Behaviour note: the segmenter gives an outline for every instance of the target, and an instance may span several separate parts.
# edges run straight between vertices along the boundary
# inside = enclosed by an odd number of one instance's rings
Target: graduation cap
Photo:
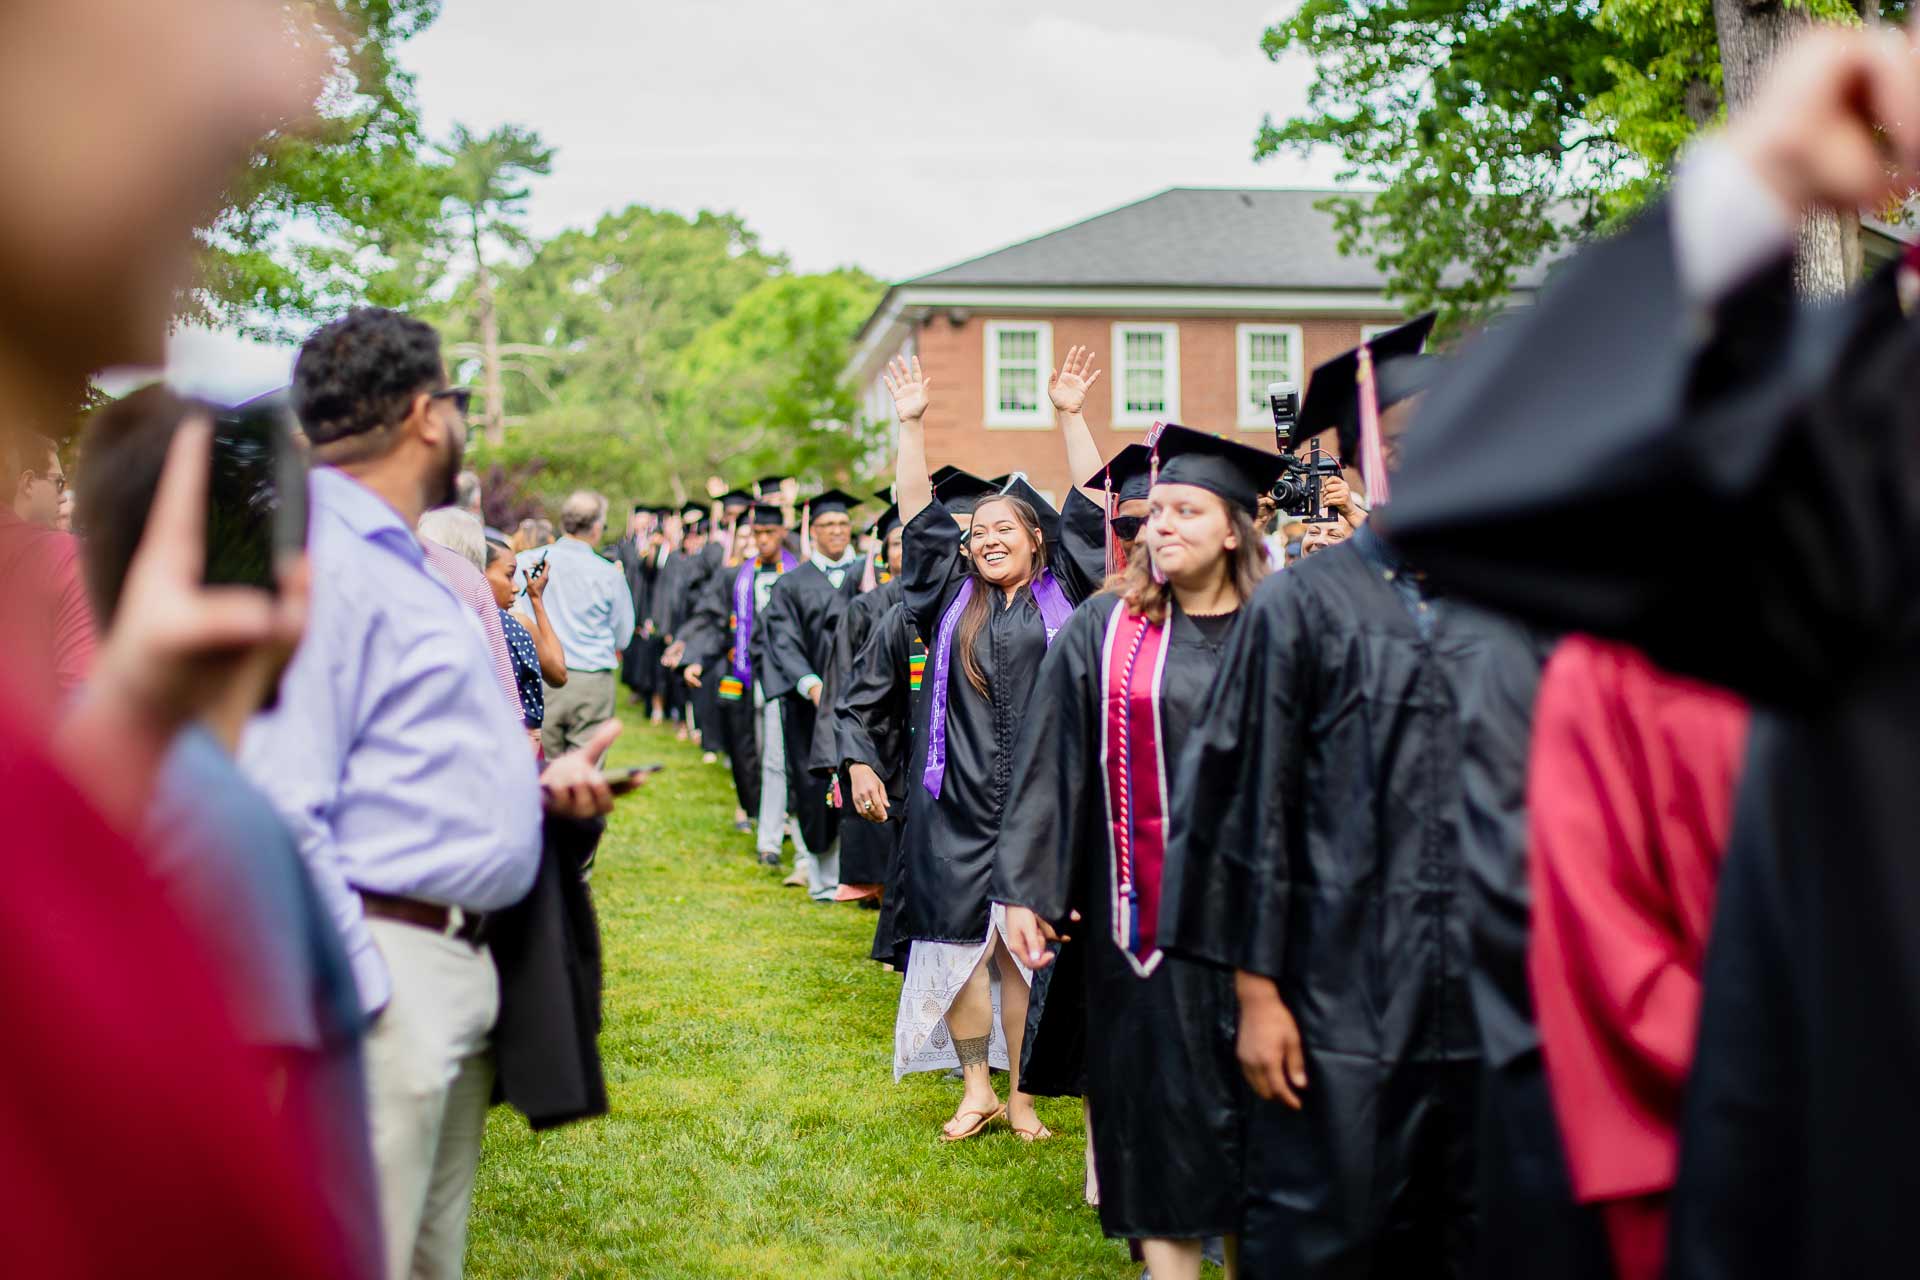
[[[738,488],[724,493],[718,500],[722,505],[723,513],[731,517],[736,517],[752,506],[754,501],[752,495]]]
[[[681,509],[679,513],[684,525],[691,529],[704,526],[708,519],[708,511],[698,504],[688,503]]]
[[[1155,484],[1188,484],[1207,490],[1251,514],[1257,514],[1259,496],[1271,490],[1287,463],[1276,453],[1173,424],[1167,424],[1154,447],[1160,463]]]
[[[756,502],[751,508],[751,524],[755,527],[786,527],[787,519],[782,509],[777,505]]]
[[[1054,544],[1058,537],[1061,519],[1060,514],[1026,479],[1024,473],[1015,472],[999,490],[999,495],[1018,498],[1028,503],[1036,513],[1042,534],[1049,545]]]
[[[762,498],[780,496],[785,482],[785,477],[775,475],[761,477],[754,482],[757,495]]]
[[[1350,465],[1360,461],[1360,431],[1362,418],[1360,353],[1363,347],[1370,353],[1377,409],[1385,409],[1427,390],[1441,366],[1440,358],[1420,354],[1436,320],[1431,311],[1403,325],[1376,336],[1320,365],[1312,373],[1298,416],[1296,440],[1306,440],[1332,427],[1337,430],[1341,460]]]
[[[893,529],[902,525],[898,504],[890,504],[866,531],[883,541],[888,538]],[[887,495],[878,495],[875,501],[888,501]]]
[[[981,499],[998,492],[1000,484],[979,477],[953,466],[944,466],[931,476],[935,496],[954,515],[969,515]]]
[[[861,499],[836,489],[829,489],[815,496],[805,504],[809,523],[813,520],[823,516],[835,514],[850,514],[851,508],[858,505]]]
[[[1151,482],[1153,451],[1145,444],[1133,443],[1126,446],[1082,487],[1092,489],[1107,489],[1118,503],[1147,498]]]

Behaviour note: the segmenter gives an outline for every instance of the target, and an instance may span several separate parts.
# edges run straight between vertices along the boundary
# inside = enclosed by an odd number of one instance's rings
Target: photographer
[[[247,654],[222,697],[182,733],[169,754],[144,825],[151,866],[168,901],[195,924],[236,993],[232,1007],[241,1036],[281,1089],[279,1111],[289,1130],[311,1146],[328,1216],[351,1246],[363,1274],[378,1274],[381,1258],[361,1054],[364,1021],[345,950],[290,831],[232,760],[249,717],[273,703],[295,646],[290,641]],[[120,616],[128,572],[149,519],[172,442],[188,418],[212,418],[217,410],[153,385],[101,410],[90,420],[82,444],[87,465],[77,507],[86,528],[85,573],[95,610],[109,635]],[[210,569],[224,580],[272,541],[273,512],[230,486],[209,496],[219,515],[208,525],[222,536],[205,548]]]

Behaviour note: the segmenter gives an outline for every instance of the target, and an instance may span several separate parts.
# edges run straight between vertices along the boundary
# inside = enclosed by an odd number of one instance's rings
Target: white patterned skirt
[[[950,1070],[960,1065],[946,1022],[946,1014],[971,975],[989,954],[995,934],[1005,939],[1004,907],[996,903],[991,910],[988,934],[977,944],[913,941],[896,1020],[894,1077],[896,1081],[914,1072]],[[991,976],[992,1012],[988,1063],[995,1069],[1009,1069],[1008,1049],[1001,1024],[1000,976]],[[1017,957],[1014,961],[1021,980],[1030,988],[1033,974]]]

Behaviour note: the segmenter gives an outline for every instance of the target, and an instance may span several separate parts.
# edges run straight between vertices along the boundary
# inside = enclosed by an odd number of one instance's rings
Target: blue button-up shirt
[[[549,567],[543,601],[552,629],[560,641],[569,670],[610,671],[619,665],[618,654],[631,643],[636,628],[634,603],[623,569],[600,556],[587,542],[568,536],[549,546],[521,553],[516,560],[524,593],[524,573],[545,556]]]
[[[370,1013],[385,1006],[392,987],[353,886],[483,912],[508,907],[530,891],[538,866],[542,808],[536,768],[521,725],[498,693],[479,620],[426,568],[423,548],[399,515],[374,493],[337,470],[317,467],[310,478],[312,594],[307,634],[281,685],[278,705],[252,722],[242,744],[241,765],[289,823],[347,947],[362,1004]]]

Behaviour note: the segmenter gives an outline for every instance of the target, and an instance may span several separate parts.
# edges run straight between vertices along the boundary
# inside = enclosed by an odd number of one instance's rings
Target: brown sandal
[[[946,1132],[944,1128],[941,1133],[941,1141],[950,1143],[963,1141],[976,1136],[990,1124],[1006,1113],[1006,1106],[1000,1103],[990,1112],[971,1110],[957,1113],[953,1120],[969,1115],[978,1117],[977,1122],[963,1132],[956,1134]]]
[[[1029,1144],[1050,1139],[1056,1136],[1044,1123],[1039,1123],[1033,1130],[1027,1130],[1010,1125],[1012,1132],[1024,1142]]]

